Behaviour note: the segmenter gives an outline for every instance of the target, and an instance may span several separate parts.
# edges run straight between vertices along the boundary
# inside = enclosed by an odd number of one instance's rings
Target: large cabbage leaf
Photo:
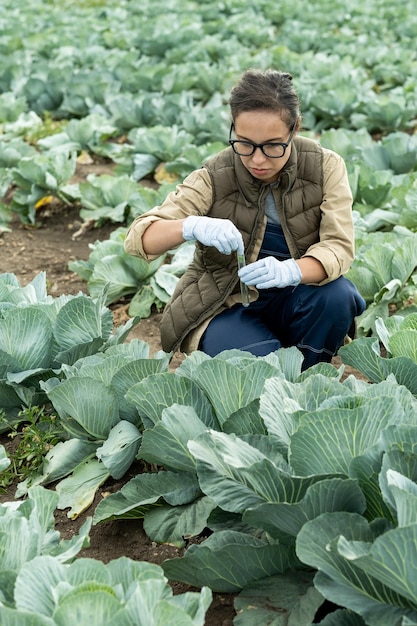
[[[376,525],[369,525],[364,518],[353,513],[340,513],[324,514],[306,524],[301,530],[297,538],[297,553],[303,562],[318,569],[314,585],[327,598],[360,614],[370,626],[384,626],[401,625],[404,617],[415,621],[417,617],[416,592],[416,579],[414,569],[417,525],[414,524],[389,530]]]
[[[13,608],[0,607],[0,615],[3,623],[29,623],[21,620],[32,618],[31,623],[58,624],[69,624],[79,621],[83,623],[99,623],[103,626],[122,623],[128,626],[161,626],[168,623],[177,626],[203,626],[206,612],[211,602],[212,594],[207,587],[198,592],[190,592],[174,597],[161,568],[157,565],[133,560],[123,557],[106,565],[97,560],[80,559],[71,564],[65,565],[48,556],[41,556],[33,559],[19,571],[16,581]],[[37,616],[48,618],[43,622],[36,622]]]
[[[14,585],[18,574],[24,565],[40,555],[53,555],[56,562],[62,563],[72,561],[81,549],[88,545],[88,534],[91,527],[91,518],[87,519],[80,529],[79,533],[68,540],[61,540],[59,532],[54,529],[55,522],[53,514],[58,502],[58,495],[52,491],[39,487],[33,487],[28,494],[28,499],[22,502],[0,504],[0,587],[2,595],[8,602],[12,602]]]
[[[417,365],[415,361],[408,356],[398,356],[394,357],[384,356],[381,353],[380,343],[377,338],[369,337],[362,337],[340,348],[339,353],[344,363],[351,366],[364,374],[371,382],[376,383],[385,380],[392,374],[399,385],[403,385],[408,388],[412,394],[417,395]]]
[[[113,324],[112,312],[104,305],[105,293],[101,293],[96,299],[81,293],[75,296],[62,296],[55,298],[47,295],[46,276],[42,271],[31,281],[25,287],[21,287],[19,282],[13,274],[2,274],[0,280],[0,388],[4,390],[0,398],[0,406],[13,415],[19,406],[45,403],[44,393],[41,389],[43,382],[60,374],[64,365],[71,365],[80,359],[97,353],[124,341],[127,335],[138,320],[132,319],[112,334]]]
[[[165,560],[162,566],[167,576],[171,579],[179,580],[194,585],[201,586],[207,583],[212,590],[229,593],[238,591],[255,581],[277,573],[282,573],[296,564],[292,546],[270,542],[256,538],[247,534],[234,531],[221,531],[212,535],[201,544],[194,544],[189,547],[184,556]]]

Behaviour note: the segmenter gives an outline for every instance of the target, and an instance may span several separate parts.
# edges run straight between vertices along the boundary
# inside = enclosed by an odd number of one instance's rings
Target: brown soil
[[[12,232],[0,234],[0,273],[9,272],[15,274],[22,285],[28,284],[40,271],[46,272],[49,294],[55,297],[64,294],[88,293],[86,283],[68,269],[68,262],[77,259],[87,260],[90,253],[89,244],[101,240],[106,240],[117,225],[107,223],[99,229],[84,229],[80,220],[78,208],[56,204],[44,207],[37,215],[39,224],[35,227],[23,226],[16,218],[12,224]],[[81,552],[80,556],[95,558],[105,562],[123,556],[160,564],[167,558],[180,555],[181,551],[169,545],[156,545],[146,535],[139,520],[109,521],[93,527],[90,533],[91,546]],[[92,516],[96,505],[105,494],[119,490],[123,484],[141,470],[133,466],[128,475],[121,481],[108,481],[99,490],[92,506],[75,520],[69,520],[66,511],[56,511],[56,527],[65,539],[77,532],[87,516]],[[205,626],[231,626],[235,615],[233,605],[234,595],[214,594],[212,604],[207,613]],[[160,349],[159,326],[160,314],[156,312],[150,318],[142,320],[129,335],[129,339],[136,337],[149,343],[151,356]],[[93,171],[97,174],[109,173],[112,167],[108,164],[100,162],[86,166],[78,166],[77,179],[84,179],[86,174]],[[116,326],[128,320],[128,301],[112,306]],[[0,494],[0,503],[14,498],[16,484],[4,494]],[[187,585],[173,584],[174,593],[182,593],[191,589]],[[178,353],[172,360],[172,367],[178,366],[183,357]],[[10,450],[12,442],[4,435],[0,440]],[[341,362],[336,358],[334,362],[337,366]]]

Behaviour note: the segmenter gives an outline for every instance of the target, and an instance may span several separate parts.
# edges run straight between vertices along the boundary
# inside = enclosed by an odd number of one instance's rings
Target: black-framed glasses
[[[263,154],[268,158],[282,158],[285,154],[286,150],[291,142],[293,137],[298,119],[294,124],[291,130],[287,143],[275,142],[269,142],[261,144],[257,144],[249,141],[232,139],[232,133],[234,129],[234,123],[231,124],[229,135],[229,143],[236,154],[243,156],[250,156],[255,152],[257,148],[260,148]]]

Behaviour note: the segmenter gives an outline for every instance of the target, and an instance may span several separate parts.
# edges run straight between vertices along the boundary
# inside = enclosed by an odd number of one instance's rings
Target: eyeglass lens
[[[284,155],[287,144],[272,143],[270,144],[263,144],[259,146],[255,146],[254,144],[244,141],[234,140],[232,145],[236,153],[242,156],[249,156],[254,153],[257,147],[260,147],[265,156],[273,158],[278,158]]]
[[[289,138],[287,143],[274,142],[261,144],[255,144],[251,142],[242,140],[232,140],[231,137],[234,126],[232,122],[229,135],[229,141],[235,153],[241,156],[249,156],[253,154],[257,148],[260,148],[265,156],[271,158],[280,158],[284,156],[286,150],[292,139],[296,126],[296,122],[292,127]]]

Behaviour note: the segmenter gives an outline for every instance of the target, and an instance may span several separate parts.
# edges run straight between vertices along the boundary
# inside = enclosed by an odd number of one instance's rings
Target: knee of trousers
[[[316,288],[310,303],[311,311],[313,314],[317,313],[317,316],[326,316],[326,318],[337,320],[340,325],[346,324],[350,326],[354,317],[361,313],[363,309],[361,296],[357,292],[353,284],[346,280],[338,280]]]

